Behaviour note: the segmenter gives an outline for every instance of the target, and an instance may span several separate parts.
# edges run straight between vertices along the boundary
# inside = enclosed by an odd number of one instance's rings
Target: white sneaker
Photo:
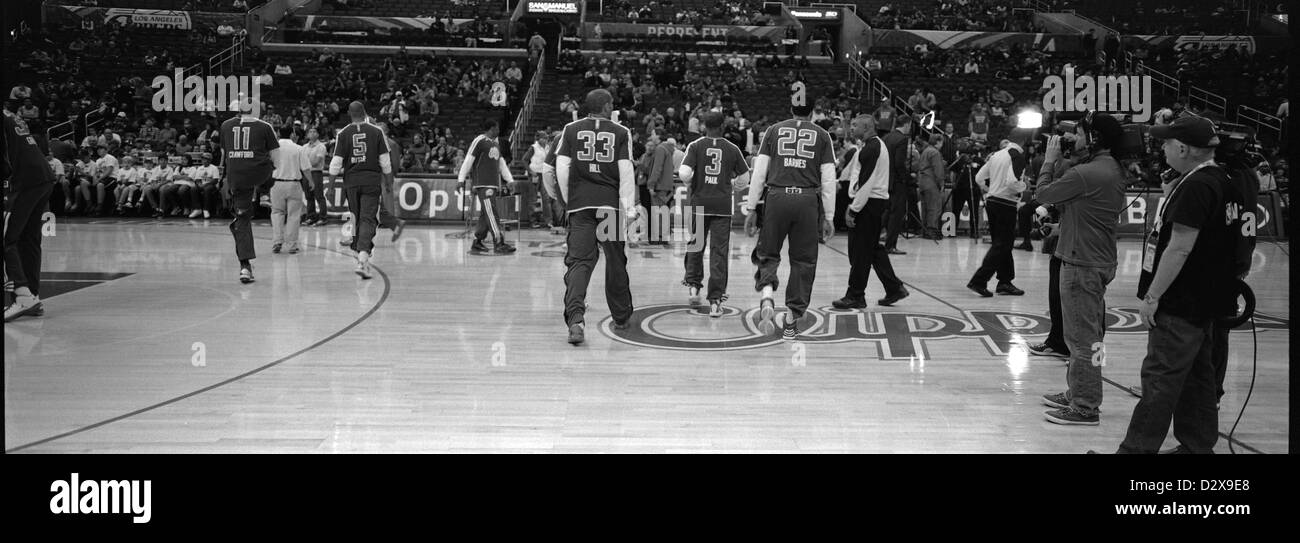
[[[697,306],[701,305],[700,287],[688,286],[688,301],[691,306]]]
[[[4,309],[4,321],[9,322],[24,315],[39,316],[39,314],[43,314],[41,302],[37,296],[15,296],[13,303]]]
[[[202,215],[204,219],[210,219],[211,215],[210,211],[206,210],[202,210]]]
[[[366,252],[360,252],[357,257],[357,267],[356,265],[355,273],[363,279],[367,280],[372,278],[372,272],[369,260],[371,256]]]
[[[757,323],[760,330],[763,334],[772,334],[776,328],[774,303],[771,298],[762,298],[760,302],[760,311]]]
[[[710,303],[710,311],[709,316],[712,318],[719,318],[723,315],[723,311],[722,307],[721,302],[715,300]]]
[[[191,212],[188,216],[189,219],[197,218],[203,215],[204,212],[196,209]]]

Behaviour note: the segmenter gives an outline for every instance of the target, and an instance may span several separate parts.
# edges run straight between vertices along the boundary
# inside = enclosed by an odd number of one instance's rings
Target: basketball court
[[[734,230],[727,316],[714,320],[686,304],[680,248],[629,248],[629,268],[636,311],[632,327],[616,333],[609,324],[599,269],[589,291],[587,344],[568,345],[562,320],[564,239],[545,230],[524,230],[515,256],[473,256],[459,226],[413,226],[394,244],[379,232],[373,281],[356,277],[338,226],[303,229],[304,253],[271,255],[266,221],[257,224],[256,283],[239,285],[226,221],[61,220],[45,243],[46,315],[5,324],[5,448],[7,452],[137,453],[378,452],[764,452],[1079,453],[1089,449],[1112,452],[1122,439],[1133,407],[1146,340],[1134,295],[1141,256],[1137,240],[1121,240],[1119,274],[1109,290],[1105,401],[1099,427],[1062,427],[1045,422],[1039,396],[1064,389],[1066,365],[1060,359],[1031,356],[1025,347],[1046,335],[1048,255],[1016,251],[1017,283],[1028,295],[980,299],[963,287],[988,247],[966,238],[904,241],[893,263],[913,294],[893,307],[839,312],[829,306],[845,289],[848,267],[843,234],[821,248],[813,305],[798,342],[758,333],[749,254],[755,241]],[[1260,241],[1249,281],[1257,293],[1257,374],[1248,407],[1234,435],[1236,452],[1286,453],[1288,446],[1289,245]],[[1227,438],[1252,382],[1252,334],[1249,326],[1234,333],[1217,452],[1228,452]],[[873,279],[867,299],[884,296]]]

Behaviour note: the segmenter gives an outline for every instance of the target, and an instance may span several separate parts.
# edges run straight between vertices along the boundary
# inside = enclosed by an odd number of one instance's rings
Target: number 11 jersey
[[[835,155],[831,138],[828,132],[812,122],[790,119],[775,124],[768,128],[763,137],[758,154],[770,157],[765,181],[766,185],[784,187],[817,188],[821,186],[821,165],[835,163]]]
[[[565,126],[555,155],[571,158],[570,172],[568,179],[568,212],[592,208],[620,209],[619,194],[620,178],[618,162],[622,160],[631,160],[631,134],[627,128],[608,119],[596,117],[590,117],[569,123]]]

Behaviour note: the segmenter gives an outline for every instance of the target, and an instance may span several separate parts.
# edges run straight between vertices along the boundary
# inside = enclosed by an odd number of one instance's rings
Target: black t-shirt
[[[1208,166],[1194,172],[1172,190],[1165,207],[1159,230],[1151,233],[1157,243],[1152,271],[1143,270],[1139,280],[1138,298],[1144,298],[1171,238],[1174,223],[1198,229],[1197,239],[1179,274],[1159,300],[1160,311],[1191,320],[1202,320],[1235,314],[1236,306],[1231,286],[1236,276],[1234,272],[1237,248],[1242,233],[1241,212],[1243,201],[1239,190],[1221,167]]]

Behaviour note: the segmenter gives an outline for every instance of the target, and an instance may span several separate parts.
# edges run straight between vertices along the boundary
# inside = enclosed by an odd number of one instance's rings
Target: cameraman
[[[1061,160],[1061,136],[1050,136],[1039,176],[1036,198],[1041,204],[1056,206],[1061,212],[1060,237],[1053,254],[1053,271],[1059,269],[1059,299],[1065,343],[1071,355],[1066,392],[1043,395],[1044,404],[1055,409],[1044,414],[1049,422],[1066,425],[1098,425],[1102,397],[1101,367],[1105,364],[1105,288],[1115,278],[1117,263],[1117,217],[1124,208],[1126,175],[1111,151],[1122,142],[1123,130],[1116,118],[1103,114],[1092,114],[1076,127],[1075,149],[1082,159],[1056,177],[1056,163]]]
[[[1151,128],[1151,137],[1162,140],[1166,164],[1184,175],[1169,187],[1164,205],[1158,211],[1153,232],[1146,242],[1138,292],[1143,301],[1140,310],[1141,320],[1149,326],[1147,354],[1142,363],[1142,398],[1135,407],[1119,453],[1156,453],[1167,436],[1172,419],[1179,452],[1212,453],[1218,438],[1218,415],[1216,407],[1216,369],[1213,361],[1214,321],[1236,311],[1235,288],[1238,253],[1245,227],[1239,216],[1245,200],[1225,169],[1213,160],[1219,141],[1212,121],[1191,115]]]

